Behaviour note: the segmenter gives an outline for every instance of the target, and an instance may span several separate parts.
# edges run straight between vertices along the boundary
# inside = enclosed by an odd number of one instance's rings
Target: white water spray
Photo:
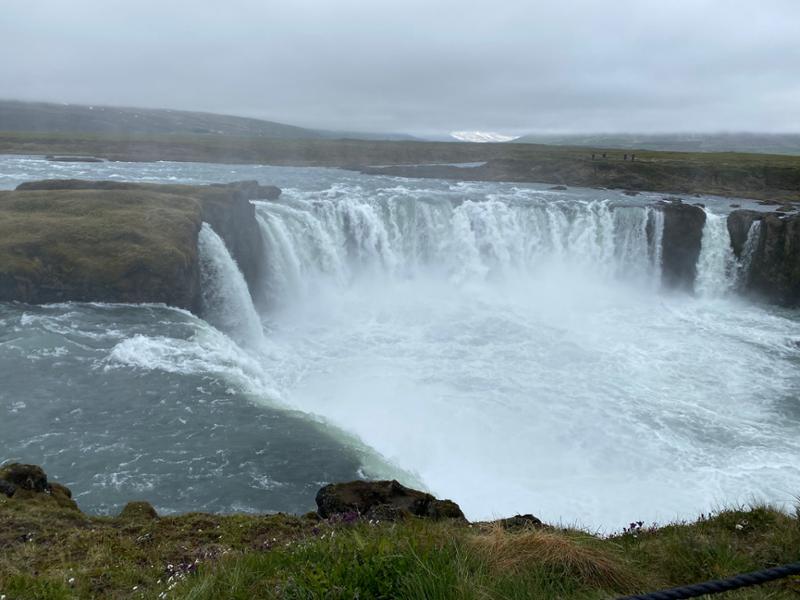
[[[735,258],[731,246],[730,236],[727,227],[727,220],[725,216],[706,210],[706,221],[703,229],[701,249],[697,264],[697,277],[695,287],[697,294],[704,297],[719,297],[728,293],[734,287]]]
[[[276,301],[288,293],[303,296],[312,282],[320,277],[341,287],[366,276],[395,280],[430,275],[456,283],[490,280],[531,280],[544,270],[581,270],[591,277],[639,282],[659,277],[663,215],[642,207],[612,207],[609,202],[508,201],[490,198],[482,202],[465,201],[455,205],[448,201],[417,198],[365,197],[353,192],[346,197],[305,199],[300,197],[283,203],[257,202],[258,217],[265,241],[270,293]],[[656,221],[648,242],[648,219]]]
[[[204,318],[218,329],[227,334],[239,344],[252,349],[260,347],[264,341],[261,321],[253,304],[247,284],[235,261],[227,249],[224,242],[207,223],[203,223],[198,238],[201,276],[202,310]]]

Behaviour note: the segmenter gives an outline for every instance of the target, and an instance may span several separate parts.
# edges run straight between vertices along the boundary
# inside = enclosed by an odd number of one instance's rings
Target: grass
[[[622,533],[605,538],[577,530],[548,527],[509,531],[496,524],[472,524],[414,519],[399,523],[321,521],[312,517],[190,514],[156,519],[92,517],[45,502],[0,500],[0,592],[7,600],[30,599],[53,600],[88,598],[169,598],[185,600],[276,598],[298,599],[333,598],[505,600],[515,598],[564,598],[599,599],[675,586],[796,561],[800,556],[800,523],[797,516],[763,506],[720,511],[691,522],[650,528],[636,525]],[[796,578],[728,594],[727,599],[796,598],[800,590],[800,581]]]

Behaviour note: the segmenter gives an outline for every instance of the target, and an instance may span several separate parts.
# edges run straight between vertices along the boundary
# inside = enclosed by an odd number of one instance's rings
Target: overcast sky
[[[311,127],[432,134],[456,130],[481,130],[515,134],[530,132],[707,131],[800,131],[800,0],[494,0],[488,3],[465,0],[127,0],[0,0],[0,97],[78,103],[177,108],[239,114]]]

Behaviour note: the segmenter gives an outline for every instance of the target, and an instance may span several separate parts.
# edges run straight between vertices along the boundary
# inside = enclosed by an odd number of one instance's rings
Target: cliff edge
[[[162,303],[198,312],[200,298],[197,238],[202,222],[208,222],[225,241],[253,291],[260,290],[262,242],[251,199],[276,199],[280,194],[280,189],[251,182],[201,186],[145,184],[105,181],[48,180],[21,184],[15,191],[0,191],[0,301],[43,303],[71,301]]]

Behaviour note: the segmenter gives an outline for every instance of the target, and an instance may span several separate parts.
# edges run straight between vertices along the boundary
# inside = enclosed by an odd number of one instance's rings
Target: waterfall
[[[661,273],[663,257],[663,242],[664,224],[665,220],[663,211],[648,207],[649,222],[651,226],[651,234],[649,251],[652,264],[653,284],[658,288],[661,283]]]
[[[749,280],[751,265],[760,240],[761,224],[761,220],[754,220],[750,225],[745,243],[742,249],[740,258],[737,267],[736,285],[741,289],[745,288]]]
[[[224,242],[207,223],[203,223],[198,238],[198,245],[200,262],[202,310],[204,319],[217,328],[227,334],[240,345],[251,348],[259,347],[263,342],[263,331],[260,319],[253,304],[247,284],[235,261],[227,250]]]
[[[697,276],[695,288],[698,295],[706,297],[716,297],[724,295],[733,288],[734,282],[735,258],[731,246],[730,237],[727,227],[727,220],[725,216],[716,214],[706,210],[706,219],[702,236],[701,249],[697,264]]]
[[[336,285],[345,285],[360,277],[412,278],[429,274],[458,283],[473,280],[516,280],[532,277],[540,268],[580,269],[594,277],[614,278],[632,281],[651,281],[660,278],[663,214],[637,205],[615,207],[608,201],[578,202],[539,201],[489,198],[484,201],[452,202],[448,199],[385,194],[370,198],[356,189],[344,193],[290,194],[281,202],[254,202],[266,247],[268,295],[278,302],[288,294],[305,295],[315,280],[324,279]]]

